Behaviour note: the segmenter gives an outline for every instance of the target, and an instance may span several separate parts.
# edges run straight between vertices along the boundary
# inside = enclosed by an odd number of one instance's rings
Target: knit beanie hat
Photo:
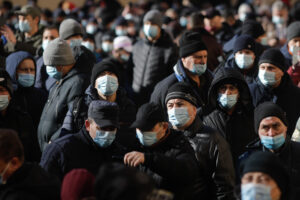
[[[288,124],[285,113],[280,107],[272,102],[265,102],[261,104],[260,104],[255,108],[254,113],[254,120],[255,130],[258,134],[258,130],[261,122],[264,118],[271,117],[278,117],[287,127],[288,125]]]
[[[261,24],[254,20],[245,20],[242,26],[242,33],[240,34],[245,35],[249,35],[253,38],[257,39],[257,38],[265,33],[265,32],[262,26],[261,25]]]
[[[287,189],[288,191],[289,176],[283,164],[279,158],[271,152],[267,152],[257,151],[250,155],[250,157],[246,160],[241,165],[240,171],[241,177],[247,173],[250,172],[262,172],[269,175],[270,177],[274,179],[281,191],[282,195],[282,196],[286,195]]]
[[[251,36],[247,35],[240,35],[236,40],[234,44],[234,49],[233,47],[234,53],[235,53],[241,50],[245,49],[250,50],[254,53],[255,53],[255,42],[253,38]]]
[[[300,37],[300,21],[296,21],[292,23],[288,26],[287,33],[287,41],[289,41],[296,37]]]
[[[182,99],[187,101],[193,105],[197,107],[197,101],[194,95],[194,93],[191,87],[187,83],[181,82],[177,82],[168,89],[167,95],[165,99],[165,105],[171,99],[175,99],[177,98]]]
[[[184,32],[180,39],[179,44],[179,53],[181,58],[187,57],[188,56],[198,51],[204,50],[208,50],[207,49],[206,45],[202,42],[201,34],[197,32],[189,31],[185,31],[187,32]]]
[[[274,65],[281,69],[284,73],[286,71],[285,66],[285,59],[283,55],[279,49],[271,48],[266,50],[265,50],[261,56],[258,63],[258,66],[263,63],[269,63]]]
[[[109,59],[105,59],[98,63],[94,65],[91,76],[91,85],[95,86],[95,82],[98,77],[102,72],[107,71],[114,73],[117,77],[119,81],[120,79],[120,75],[116,65],[112,60],[108,58]]]
[[[148,21],[149,21],[154,24],[159,25],[157,26],[161,27],[163,23],[163,18],[161,13],[157,10],[151,10],[147,12],[143,19],[143,23],[147,22]]]
[[[75,61],[71,48],[68,43],[64,40],[59,38],[57,38],[52,41],[49,44],[45,50],[44,49],[43,56],[44,64],[50,66],[64,66],[72,64],[76,63],[75,62]]]
[[[13,86],[12,81],[7,71],[3,69],[0,69],[0,86],[1,86],[7,89],[7,90],[10,94],[12,97],[13,93]]]
[[[95,180],[95,176],[87,170],[85,169],[73,169],[73,170],[66,174],[64,178],[62,183],[61,194],[61,199],[63,200],[76,199],[82,199],[85,197],[90,197],[94,195],[93,187],[94,185]]]
[[[77,35],[83,35],[83,33],[82,29],[80,25],[76,20],[72,19],[64,19],[60,25],[59,30],[59,37],[65,40],[66,40],[72,36]]]

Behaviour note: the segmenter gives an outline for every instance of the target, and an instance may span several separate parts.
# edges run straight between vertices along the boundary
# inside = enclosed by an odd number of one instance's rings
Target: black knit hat
[[[3,69],[0,69],[0,86],[5,87],[12,97],[13,93],[13,86],[12,81],[9,74],[8,73],[8,72]]]
[[[288,26],[287,33],[287,41],[289,41],[296,37],[300,37],[300,21],[296,21],[292,23]]]
[[[197,101],[194,95],[194,93],[191,87],[191,86],[186,83],[182,82],[177,82],[168,89],[167,95],[165,99],[165,105],[171,99],[175,99],[177,98],[185,100],[197,107]]]
[[[266,50],[265,50],[261,56],[258,63],[258,66],[263,63],[269,63],[274,65],[281,69],[284,73],[286,71],[285,66],[285,59],[283,55],[279,49],[271,48]]]
[[[265,102],[261,104],[260,104],[255,108],[254,113],[254,120],[255,130],[258,134],[259,125],[260,127],[260,122],[265,118],[273,116],[274,117],[278,117],[287,127],[288,125],[288,124],[285,113],[280,107],[272,102]]]
[[[200,33],[191,31],[187,31],[185,32],[184,32],[180,39],[179,44],[179,53],[181,58],[187,57],[188,56],[196,52],[203,50],[207,50],[207,48],[203,42],[202,43],[201,35]]]
[[[254,20],[245,20],[242,26],[242,33],[240,34],[245,35],[249,35],[256,39],[260,36],[264,34],[265,32],[261,24]]]
[[[285,196],[287,192],[289,183],[289,176],[282,162],[277,156],[270,152],[266,152],[258,151],[250,155],[250,157],[245,161],[241,164],[240,171],[241,177],[247,173],[250,172],[262,172],[269,175],[270,177],[274,179],[281,191],[283,197],[284,196]]]
[[[241,50],[245,49],[253,51],[254,54],[255,52],[255,42],[253,38],[251,36],[247,35],[240,35],[236,40],[234,44],[234,49],[233,47],[234,53],[235,53]]]
[[[93,85],[94,87],[95,82],[98,77],[102,72],[107,71],[114,73],[117,77],[119,81],[120,79],[120,75],[116,65],[112,60],[108,59],[104,59],[104,60],[94,65],[91,76],[91,85]]]

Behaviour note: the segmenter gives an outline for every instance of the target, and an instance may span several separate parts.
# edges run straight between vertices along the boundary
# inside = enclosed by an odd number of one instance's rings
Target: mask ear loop
[[[10,162],[8,162],[8,163],[4,170],[1,174],[0,176],[2,177],[2,184],[6,184],[6,179],[4,182],[3,177],[7,170],[9,166]]]

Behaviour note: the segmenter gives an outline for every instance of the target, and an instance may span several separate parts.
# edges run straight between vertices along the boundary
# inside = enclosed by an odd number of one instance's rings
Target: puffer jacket
[[[211,128],[204,125],[203,124],[199,117],[196,116],[194,122],[184,131],[184,135],[188,138],[195,152],[196,157],[199,165],[199,170],[203,172],[205,176],[206,180],[206,184],[209,189],[209,193],[205,199],[209,199],[228,200],[234,199],[235,173],[231,153],[230,148],[227,142],[221,135]]]
[[[210,127],[215,129],[222,134],[229,144],[231,149],[233,160],[236,167],[238,158],[245,150],[245,146],[256,137],[254,129],[253,113],[253,109],[250,92],[248,86],[243,77],[239,72],[234,69],[228,68],[221,68],[215,75],[214,79],[211,85],[209,92],[209,102],[214,109],[215,107],[214,111],[204,118],[204,124]],[[228,81],[236,83],[239,90],[239,98],[234,110],[230,116],[227,111],[220,106],[217,99],[218,97],[218,89],[224,81]]]
[[[157,83],[172,73],[172,68],[176,62],[178,58],[178,53],[176,45],[172,41],[170,36],[162,28],[161,37],[157,41],[152,43],[146,39],[138,41],[134,46],[132,55],[133,57],[133,62],[134,66],[133,71],[133,81],[132,86],[133,90],[136,95],[135,99],[137,104],[140,105],[148,101],[156,83]]]
[[[280,106],[286,113],[287,119],[289,123],[287,132],[289,136],[291,136],[295,128],[298,119],[300,115],[300,88],[296,87],[293,83],[290,77],[287,73],[284,73],[280,84],[277,88],[272,88],[264,86],[258,77],[255,82],[249,85],[250,90],[252,97],[253,104],[255,107],[262,103],[266,101],[271,101],[276,104]]]
[[[89,83],[89,78],[87,74],[81,71],[81,68],[86,65],[80,66],[76,63],[74,66],[61,80],[57,81],[50,91],[48,99],[43,111],[38,128],[38,138],[40,147],[43,152],[46,146],[49,142],[54,140],[59,137],[60,130],[63,124],[63,121],[68,111],[72,107],[73,103],[75,97],[83,94]]]

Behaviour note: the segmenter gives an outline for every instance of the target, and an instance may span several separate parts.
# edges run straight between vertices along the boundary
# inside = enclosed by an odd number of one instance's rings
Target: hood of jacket
[[[19,51],[14,53],[13,53],[9,55],[6,59],[6,70],[9,74],[12,80],[14,90],[17,90],[20,85],[19,85],[17,80],[16,73],[18,67],[21,62],[26,59],[31,59],[33,62],[35,66],[35,70],[36,68],[36,63],[33,57],[30,53],[23,51]]]
[[[246,107],[252,105],[252,100],[249,88],[242,74],[238,71],[234,69],[225,67],[221,67],[216,73],[209,89],[208,100],[210,105],[215,109],[218,105],[217,101],[218,95],[218,88],[225,82],[229,81],[237,84],[239,92],[239,98],[238,102],[239,102],[244,106]]]
[[[76,66],[78,70],[79,71],[84,73],[88,73],[90,74],[95,63],[96,63],[96,59],[94,53],[89,50],[85,47],[81,45],[82,46],[72,48],[72,51],[76,62]]]

